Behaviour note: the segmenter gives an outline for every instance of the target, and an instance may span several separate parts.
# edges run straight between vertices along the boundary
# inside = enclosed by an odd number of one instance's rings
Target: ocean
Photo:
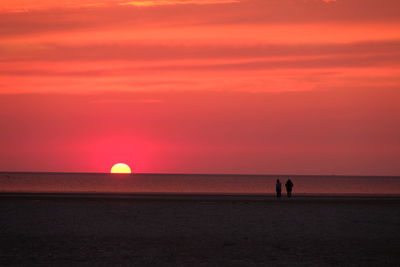
[[[275,180],[279,178],[283,185],[289,177],[294,183],[293,193],[304,195],[345,195],[349,194],[366,195],[400,195],[400,177],[368,176],[317,176],[295,175],[233,175],[195,174],[118,174],[96,173],[0,173],[0,192],[68,193],[170,193],[199,194],[203,193],[214,194],[275,194]]]

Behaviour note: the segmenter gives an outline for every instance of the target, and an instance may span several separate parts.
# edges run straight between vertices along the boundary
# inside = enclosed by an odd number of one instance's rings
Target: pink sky
[[[115,162],[126,162],[137,172],[209,173],[250,173],[400,175],[400,2],[396,0],[278,0],[162,0],[144,1],[116,0],[1,0],[0,8],[0,171],[40,171],[107,172]]]

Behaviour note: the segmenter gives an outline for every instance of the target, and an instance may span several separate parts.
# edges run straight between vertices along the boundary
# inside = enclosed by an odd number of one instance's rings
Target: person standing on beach
[[[276,194],[277,198],[280,198],[281,196],[281,183],[278,178],[276,181]]]
[[[285,185],[287,193],[287,196],[290,198],[292,194],[293,183],[292,182],[290,179],[288,179]]]

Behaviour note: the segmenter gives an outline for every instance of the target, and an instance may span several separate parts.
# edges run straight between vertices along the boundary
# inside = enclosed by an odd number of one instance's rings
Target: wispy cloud
[[[240,0],[141,0],[135,0],[137,1],[132,1],[119,3],[119,5],[123,5],[122,6],[126,5],[142,7],[156,6],[163,5],[184,5],[191,4],[200,5],[215,4],[236,3],[240,2]]]
[[[45,10],[66,9],[88,8],[103,7],[114,5],[108,0],[94,0],[72,1],[69,0],[51,1],[23,0],[24,1],[3,0],[0,6],[0,12],[11,13],[25,13]]]
[[[230,0],[150,0],[134,1],[124,0],[108,1],[86,0],[82,2],[62,0],[58,1],[29,1],[24,5],[13,0],[0,0],[0,37],[44,34],[48,33],[67,34],[72,31],[83,31],[86,37],[88,31],[92,34],[97,31],[102,31],[106,34],[115,35],[118,31],[125,30],[129,32],[123,35],[132,37],[138,36],[145,39],[168,35],[171,30],[181,30],[177,34],[183,38],[204,32],[215,39],[230,32],[243,39],[248,39],[248,35],[267,38],[274,36],[289,38],[293,36],[304,35],[300,39],[307,40],[316,38],[322,33],[303,33],[298,30],[300,25],[310,24],[314,27],[324,28],[323,33],[332,35],[345,34],[351,31],[355,31],[351,36],[367,35],[376,37],[385,34],[392,34],[392,27],[397,32],[400,19],[398,13],[400,2],[392,0],[385,0],[385,4],[375,0],[360,1],[356,0],[340,1],[335,4],[325,4],[320,0],[281,0],[277,1],[265,0],[250,0],[246,1]],[[333,24],[343,28],[338,31],[334,29],[324,29]],[[278,26],[274,32],[269,29],[258,28],[266,25],[273,27]],[[148,31],[154,28],[163,30],[159,33]],[[383,24],[390,28],[382,30],[379,26]],[[25,13],[10,13],[9,10],[20,11]],[[220,33],[216,33],[217,27],[223,28]],[[70,40],[79,38],[73,36]],[[359,27],[354,29],[356,23]]]
[[[122,61],[149,62],[179,60],[190,60],[194,59],[217,60],[266,59],[266,58],[277,59],[284,59],[296,57],[320,57],[333,56],[337,57],[347,55],[358,56],[386,56],[396,58],[400,49],[400,40],[395,40],[391,41],[378,41],[356,42],[341,44],[334,43],[314,44],[254,44],[250,45],[218,44],[169,45],[157,44],[146,44],[128,43],[117,45],[98,44],[84,45],[55,45],[50,44],[39,46],[26,45],[0,46],[0,60],[5,62],[18,61],[26,62],[31,61],[54,62],[59,61]]]
[[[135,0],[131,1],[127,0],[119,0],[115,1],[111,0],[95,0],[73,1],[68,0],[54,1],[33,1],[27,0],[23,1],[5,0],[5,2],[0,4],[0,12],[15,13],[24,13],[43,10],[50,9],[48,10],[61,9],[70,9],[93,8],[98,8],[103,7],[107,8],[119,6],[149,7],[153,6],[174,5],[200,5],[219,4],[236,3],[242,0]]]

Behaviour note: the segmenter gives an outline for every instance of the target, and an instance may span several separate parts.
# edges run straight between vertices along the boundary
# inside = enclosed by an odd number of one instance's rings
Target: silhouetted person
[[[292,194],[291,194],[292,192],[293,184],[291,180],[289,178],[285,184],[286,189],[287,193],[287,196],[290,198]]]
[[[281,196],[281,183],[278,178],[276,181],[276,194],[277,198],[280,198]]]

